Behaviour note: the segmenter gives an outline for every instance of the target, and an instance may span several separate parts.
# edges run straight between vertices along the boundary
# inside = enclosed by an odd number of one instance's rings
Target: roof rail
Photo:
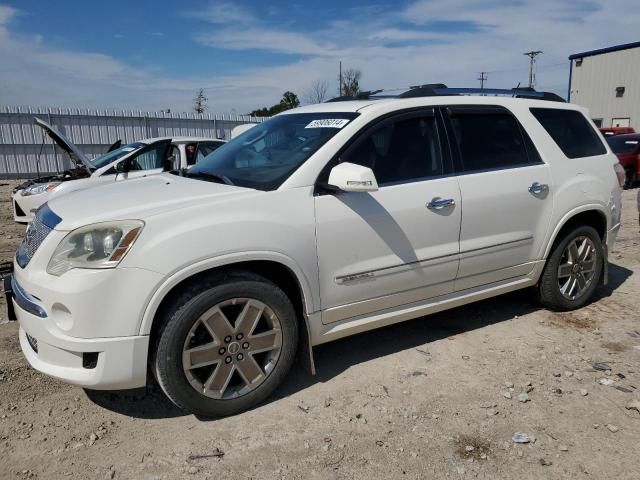
[[[344,96],[333,98],[327,102],[331,102],[367,99],[368,100],[388,98],[412,98],[438,96],[479,95],[484,96],[509,96],[517,98],[535,99],[562,102],[566,102],[563,98],[556,94],[551,92],[541,92],[529,87],[506,89],[476,88],[449,88],[443,83],[412,86],[404,92],[398,95],[377,95],[385,90],[378,90],[362,92],[354,96]]]
[[[355,95],[347,95],[336,97],[326,101],[325,103],[343,101],[361,100],[365,100],[370,99],[370,97],[384,91],[380,89],[379,90],[365,91],[359,92]]]

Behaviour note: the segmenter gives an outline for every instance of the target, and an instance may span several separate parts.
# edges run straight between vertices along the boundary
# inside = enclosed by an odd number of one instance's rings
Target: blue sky
[[[0,1],[0,105],[34,105],[151,110],[170,108],[174,111],[189,110],[197,88],[205,88],[212,112],[243,112],[276,103],[285,90],[293,90],[302,98],[314,81],[327,81],[331,94],[336,93],[338,63],[362,70],[364,88],[398,88],[418,83],[444,82],[456,86],[476,86],[479,71],[489,71],[487,87],[510,87],[527,81],[527,59],[521,52],[533,49],[545,51],[537,63],[537,87],[565,94],[568,80],[568,54],[637,40],[640,19],[635,0],[592,1],[588,0],[408,0],[382,3],[374,0],[305,2],[264,1],[171,1],[137,2],[114,0],[107,3],[72,0],[57,2],[40,0]]]

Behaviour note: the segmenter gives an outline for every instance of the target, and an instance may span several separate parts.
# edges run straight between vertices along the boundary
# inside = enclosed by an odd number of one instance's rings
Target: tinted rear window
[[[605,154],[606,149],[596,132],[585,117],[578,111],[572,110],[541,108],[530,108],[532,113],[545,129],[568,158],[579,158]]]
[[[640,137],[636,138],[628,138],[617,136],[613,136],[606,139],[611,149],[615,153],[623,153],[632,152],[638,149],[640,141]]]
[[[498,107],[469,108],[465,107],[452,107],[448,109],[455,137],[462,160],[464,171],[469,172],[510,168],[541,162],[540,157],[532,153],[536,150],[531,143],[527,141],[520,126],[514,116],[505,109]],[[530,156],[528,147],[532,148]]]

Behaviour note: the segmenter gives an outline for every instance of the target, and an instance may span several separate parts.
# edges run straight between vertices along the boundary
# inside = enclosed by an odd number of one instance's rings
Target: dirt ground
[[[640,478],[640,410],[624,408],[634,399],[640,402],[640,238],[634,190],[624,193],[624,224],[611,257],[610,284],[599,289],[595,302],[577,312],[558,314],[541,309],[527,290],[338,341],[315,349],[319,374],[313,378],[297,366],[275,396],[258,408],[234,417],[211,421],[184,414],[169,403],[155,387],[132,392],[96,393],[49,379],[29,368],[20,351],[16,322],[7,322],[3,299],[0,305],[0,478],[134,478],[317,479],[442,478],[519,479]],[[0,262],[10,260],[25,228],[12,223],[9,196],[11,184],[0,186]],[[515,444],[511,438],[517,432],[529,435],[529,444]]]

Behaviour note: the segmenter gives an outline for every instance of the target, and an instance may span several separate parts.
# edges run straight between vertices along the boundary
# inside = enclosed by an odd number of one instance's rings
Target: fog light
[[[83,363],[82,361],[83,368],[88,369],[92,369],[96,367],[97,365],[98,358],[99,352],[86,352],[84,353],[83,354]]]

